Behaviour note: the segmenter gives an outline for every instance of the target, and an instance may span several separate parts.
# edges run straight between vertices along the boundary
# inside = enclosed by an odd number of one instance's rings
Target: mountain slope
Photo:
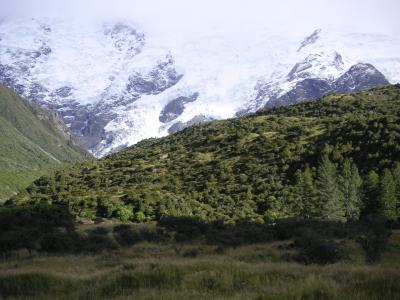
[[[26,101],[4,86],[0,86],[0,198],[8,196],[25,187],[36,178],[43,174],[47,170],[56,167],[60,167],[63,163],[79,161],[90,156],[82,149],[73,141],[68,131],[54,113],[41,108],[36,104]]]
[[[346,159],[352,159],[364,178],[371,170],[379,173],[386,168],[392,168],[400,159],[400,85],[373,89],[354,94],[336,94],[327,96],[318,101],[265,110],[252,116],[222,121],[215,121],[205,125],[191,127],[171,136],[143,141],[135,146],[97,161],[84,162],[38,180],[24,193],[13,200],[18,203],[27,201],[32,202],[48,201],[55,203],[67,203],[74,214],[83,217],[114,217],[138,221],[158,219],[166,215],[190,215],[209,220],[219,219],[233,221],[247,218],[296,216],[300,199],[296,184],[296,174],[309,166],[312,176],[316,178],[316,170],[323,155],[327,155],[341,171]]]
[[[65,123],[91,153],[99,157],[134,144],[143,139],[168,135],[191,124],[212,120],[231,118],[238,114],[252,113],[267,106],[292,103],[294,94],[297,100],[315,99],[327,92],[350,90],[355,91],[362,87],[372,87],[383,84],[400,82],[400,40],[398,36],[318,29],[312,35],[279,33],[263,28],[242,28],[228,32],[218,31],[204,35],[180,36],[174,32],[167,36],[159,36],[141,29],[135,22],[117,20],[101,22],[61,19],[23,19],[7,19],[0,21],[0,82],[14,90],[25,98],[39,103],[59,113]],[[371,69],[382,74],[378,81],[367,78]],[[354,66],[372,66],[358,69],[356,78],[342,76],[355,73]],[[342,78],[340,86],[333,83]]]
[[[317,99],[330,93],[351,93],[358,92],[365,89],[388,85],[389,83],[383,74],[370,64],[364,64],[360,63],[353,66],[336,80],[332,80],[316,78],[308,78],[297,82],[291,90],[282,95],[270,97],[265,106],[268,107],[272,107],[293,104]],[[258,97],[262,97],[262,94]]]

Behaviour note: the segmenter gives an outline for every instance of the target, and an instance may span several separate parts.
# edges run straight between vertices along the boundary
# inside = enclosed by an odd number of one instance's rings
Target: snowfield
[[[400,37],[376,34],[359,33],[321,29],[298,36],[275,33],[263,28],[244,28],[228,32],[215,31],[212,35],[179,37],[156,36],[130,21],[95,23],[58,19],[20,19],[16,20],[3,20],[0,24],[0,82],[13,88],[22,95],[59,112],[65,122],[95,156],[100,157],[146,138],[165,136],[174,124],[184,124],[199,116],[209,119],[223,119],[233,117],[240,111],[252,112],[265,107],[269,100],[269,95],[282,95],[295,87],[298,82],[307,78],[319,78],[334,82],[356,63],[370,63],[392,83],[400,83]],[[178,109],[171,114],[177,116],[167,122],[160,122],[160,115],[167,104],[177,99],[188,99],[194,95],[198,95],[195,100],[181,102],[182,112]],[[261,95],[259,90],[268,86],[268,92]]]

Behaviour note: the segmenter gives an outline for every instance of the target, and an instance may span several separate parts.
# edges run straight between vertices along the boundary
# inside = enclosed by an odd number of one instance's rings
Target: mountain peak
[[[234,117],[244,106],[251,111],[264,107],[272,97],[285,95],[303,79],[316,79],[334,81],[357,62],[369,62],[394,82],[400,81],[400,39],[391,36],[357,35],[327,31],[318,29],[306,37],[279,35],[266,28],[240,31],[212,32],[205,36],[192,36],[173,41],[147,32],[131,20],[111,20],[103,21],[53,19],[41,18],[34,20],[21,18],[17,20],[6,20],[0,24],[0,82],[23,96],[57,112],[71,130],[91,152],[100,157],[123,147],[132,145],[144,139],[165,136],[202,115],[210,119],[222,119]],[[315,82],[308,82],[307,87],[316,87]],[[298,52],[298,40],[303,41]]]
[[[287,76],[290,81],[300,78],[318,77],[321,78],[335,77],[344,71],[344,65],[342,57],[338,52],[335,51],[328,53],[323,52],[319,53],[314,53],[309,55],[303,60],[295,64]]]
[[[388,85],[389,82],[384,75],[371,64],[367,63],[359,63],[354,65],[344,74],[337,80],[336,85],[336,91],[341,92],[354,92],[374,87]]]

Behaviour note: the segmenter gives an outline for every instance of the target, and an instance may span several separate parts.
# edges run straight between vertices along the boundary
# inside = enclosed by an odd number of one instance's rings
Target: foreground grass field
[[[5,299],[204,299],[389,299],[400,299],[400,231],[394,231],[381,263],[376,265],[366,265],[359,245],[351,241],[343,242],[349,254],[347,258],[338,263],[324,266],[314,265],[304,265],[292,262],[287,262],[285,258],[295,251],[288,246],[290,242],[276,242],[243,246],[235,248],[222,248],[200,243],[154,243],[142,242],[123,249],[94,255],[68,255],[56,256],[36,255],[30,256],[22,252],[0,263],[0,298]]]

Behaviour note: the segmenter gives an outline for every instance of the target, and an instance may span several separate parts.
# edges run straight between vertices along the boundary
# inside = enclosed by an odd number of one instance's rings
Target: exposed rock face
[[[182,96],[175,99],[168,103],[163,109],[160,114],[159,118],[160,122],[164,123],[168,123],[174,120],[180,116],[183,112],[185,108],[185,104],[192,102],[193,102],[198,98],[199,94],[200,93],[194,93],[194,94],[188,97]]]
[[[55,90],[55,96],[61,97],[62,98],[66,98],[72,95],[72,88],[68,86],[64,86],[64,87],[59,88]]]
[[[143,139],[163,136],[199,122],[249,114],[266,107],[290,104],[313,99],[334,91],[351,92],[388,83],[385,76],[393,83],[400,82],[400,39],[387,35],[335,33],[318,30],[307,36],[277,35],[266,30],[252,32],[246,31],[227,32],[222,35],[194,36],[175,45],[154,37],[148,39],[144,33],[137,29],[137,25],[129,21],[103,22],[58,19],[50,20],[29,19],[3,20],[0,24],[0,82],[29,100],[34,101],[56,112],[79,140],[90,152],[99,157],[134,144]]]
[[[370,64],[364,64],[360,63],[351,67],[351,68],[336,80],[334,81],[325,80],[316,78],[306,79],[297,83],[290,91],[281,96],[272,99],[267,103],[266,107],[270,107],[294,104],[305,101],[317,99],[329,93],[338,92],[357,92],[364,89],[390,84],[383,74],[378,71],[375,67]]]
[[[353,66],[335,82],[334,87],[334,91],[339,92],[356,92],[361,90],[385,85],[389,84],[389,82],[382,73],[378,71],[375,67],[370,64],[359,63],[359,64]]]
[[[184,122],[178,122],[171,126],[168,130],[169,134],[172,134],[180,131],[190,126],[209,122],[214,120],[203,115],[199,115],[197,116],[196,116],[187,122],[183,123]]]
[[[183,75],[177,73],[174,67],[174,61],[171,56],[167,56],[167,60],[160,63],[147,74],[144,75],[137,72],[129,76],[128,83],[126,87],[128,92],[138,96],[142,94],[149,95],[155,95],[161,93],[167,89],[173,86],[179,82]]]
[[[304,39],[301,44],[297,51],[298,52],[300,52],[303,48],[307,46],[315,43],[320,37],[321,29],[317,29],[309,36]]]
[[[344,65],[343,60],[341,55],[335,51],[331,55],[319,54],[314,54],[307,56],[305,60],[295,64],[295,65],[292,69],[287,76],[288,81],[292,81],[300,79],[304,79],[312,77],[316,72],[323,73],[326,69],[331,68],[332,70],[332,75],[336,72],[340,72],[344,70]]]
[[[54,55],[60,55],[60,49],[53,50],[51,40],[59,41],[60,37],[54,35],[64,24],[55,24],[56,30],[33,19],[23,30],[32,30],[34,40],[28,51],[24,48],[9,48],[0,44],[0,82],[14,90],[19,94],[48,108],[56,111],[80,142],[84,146],[96,155],[103,155],[103,149],[114,141],[113,137],[105,132],[105,128],[109,122],[116,119],[121,112],[145,95],[156,95],[161,93],[177,84],[183,76],[176,69],[173,57],[168,53],[161,54],[157,60],[151,62],[143,68],[133,68],[129,66],[137,56],[141,54],[146,43],[145,35],[129,24],[120,22],[103,24],[102,31],[96,29],[95,35],[90,31],[93,36],[86,41],[91,48],[91,43],[99,42],[101,46],[106,45],[109,57],[104,56],[101,61],[95,61],[100,65],[107,64],[108,58],[121,66],[110,65],[110,70],[106,70],[104,75],[108,76],[103,88],[99,87],[92,96],[86,92],[82,92],[82,87],[67,81],[48,85],[46,80],[39,80],[38,76],[49,73],[47,69],[43,69],[53,59],[59,60],[70,54],[68,48],[64,56],[53,58]],[[64,75],[54,74],[62,78],[66,77],[88,79],[79,73],[89,71],[76,62],[76,69]],[[93,68],[93,74],[88,74],[92,82],[78,82],[91,88],[96,87],[96,72]],[[86,28],[82,28],[82,34],[85,34]],[[92,99],[82,99],[82,97],[92,97]],[[97,80],[105,80],[100,76]],[[63,64],[69,64],[69,59]],[[81,64],[87,63],[82,59]],[[97,49],[93,49],[95,56]],[[82,56],[89,55],[82,52]],[[91,63],[87,67],[94,67]]]
[[[284,105],[288,105],[298,103],[304,101],[316,99],[332,91],[332,86],[328,81],[319,79],[306,79],[296,84],[294,88],[280,97],[271,99],[268,103],[266,107],[271,107]]]
[[[264,84],[257,87],[258,93],[254,103],[260,107],[260,103],[266,103],[263,107],[269,108],[276,106],[288,105],[310,100],[315,100],[327,94],[335,92],[357,92],[364,89],[390,84],[382,73],[378,71],[375,67],[370,64],[359,63],[351,67],[336,79],[332,78],[313,78],[311,72],[314,67],[311,62],[316,60],[308,58],[303,62],[296,64],[287,76],[289,82],[294,81],[294,84],[284,92],[280,89],[280,85],[269,83]],[[330,65],[340,71],[343,67],[342,59],[340,55],[336,54],[334,59]],[[241,116],[246,115],[252,112],[250,109],[238,111],[237,116]],[[327,68],[324,65],[321,69]]]
[[[124,52],[130,55],[135,56],[141,52],[145,44],[145,35],[129,25],[119,22],[115,24],[106,24],[104,27],[104,35],[109,36],[113,40],[115,48],[122,52]]]

